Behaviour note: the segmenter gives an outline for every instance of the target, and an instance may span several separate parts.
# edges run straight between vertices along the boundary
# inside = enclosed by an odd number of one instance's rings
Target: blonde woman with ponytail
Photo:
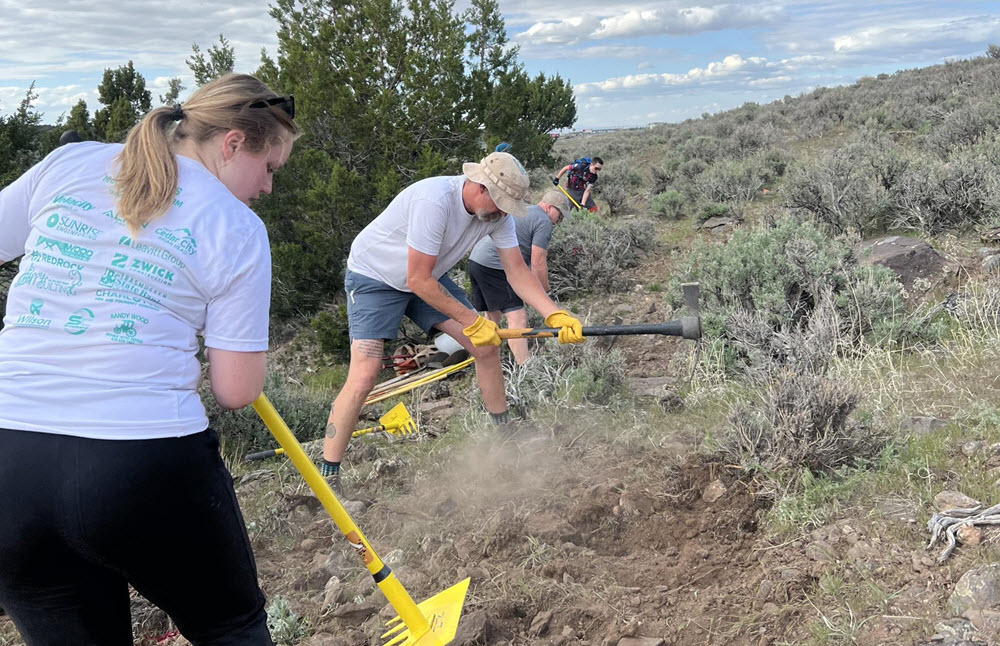
[[[270,257],[266,227],[247,205],[271,190],[272,174],[284,164],[298,135],[292,96],[280,97],[251,75],[228,75],[199,88],[183,106],[156,108],[131,130],[124,145],[83,142],[61,146],[0,193],[0,264],[22,257],[10,288],[0,338],[0,602],[29,646],[124,646],[132,643],[129,585],[165,611],[194,646],[271,645],[253,556],[232,485],[197,391],[199,335],[204,338],[212,392],[219,405],[230,410],[248,405],[261,393],[265,370],[270,292]]]

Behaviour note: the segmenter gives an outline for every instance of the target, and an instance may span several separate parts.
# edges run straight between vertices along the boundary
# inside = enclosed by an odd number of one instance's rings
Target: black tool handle
[[[257,461],[269,458],[278,455],[278,449],[273,449],[264,451],[252,453],[245,456],[245,460],[248,462]]]
[[[701,324],[700,317],[688,316],[677,320],[648,324],[600,326],[585,326],[582,330],[584,337],[599,336],[644,335],[655,335],[678,336],[688,339],[701,339]],[[498,330],[499,336],[504,339],[519,338],[535,338],[558,337],[559,328],[533,328],[531,329],[520,329]]]

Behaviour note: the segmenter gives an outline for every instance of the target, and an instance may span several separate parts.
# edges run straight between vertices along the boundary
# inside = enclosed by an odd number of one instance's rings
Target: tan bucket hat
[[[523,200],[529,188],[530,178],[521,164],[511,153],[495,152],[490,154],[479,163],[463,163],[463,173],[468,180],[484,185],[487,189],[492,199],[499,209],[514,216],[522,217],[526,215],[526,206]]]
[[[570,205],[567,197],[559,189],[551,189],[542,196],[541,200],[555,207],[565,217],[569,215],[570,209]]]

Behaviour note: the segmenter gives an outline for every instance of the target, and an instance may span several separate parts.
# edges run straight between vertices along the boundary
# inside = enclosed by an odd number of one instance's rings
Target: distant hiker
[[[265,226],[247,205],[272,189],[272,174],[285,163],[298,135],[292,96],[281,97],[250,75],[228,75],[200,87],[182,107],[152,109],[131,131],[124,145],[86,142],[58,148],[0,193],[0,265],[23,255],[7,296],[5,326],[0,335],[0,602],[27,644],[132,645],[129,586],[163,609],[190,643],[207,646],[270,646],[264,597],[258,585],[255,562],[233,485],[199,395],[199,336],[203,336],[213,397],[223,409],[239,409],[253,402],[263,389],[272,267]]]
[[[598,207],[591,196],[592,189],[598,178],[598,173],[603,169],[603,160],[599,157],[590,158],[582,157],[561,169],[553,179],[553,184],[557,186],[562,175],[568,173],[566,191],[576,204],[591,211],[596,211]]]
[[[478,163],[463,164],[463,175],[429,178],[416,182],[399,193],[386,209],[358,235],[351,246],[345,278],[351,350],[348,378],[334,401],[327,427],[321,473],[332,478],[331,485],[340,494],[340,465],[364,402],[375,384],[381,365],[384,339],[394,339],[404,314],[428,334],[434,327],[455,339],[474,357],[483,403],[497,425],[508,421],[508,410],[498,349],[500,342],[496,324],[478,314],[461,289],[445,274],[487,235],[499,249],[498,256],[508,281],[516,294],[546,317],[547,326],[560,328],[559,342],[583,342],[581,322],[551,301],[519,253],[514,221],[506,215],[525,217],[527,207],[522,201],[530,183],[526,172],[513,155],[493,152]]]
[[[499,325],[502,314],[507,317],[507,328],[527,328],[527,316],[523,300],[514,292],[507,280],[495,246],[490,239],[484,238],[472,250],[469,261],[469,273],[472,289],[472,303],[477,310],[487,313],[488,318]],[[570,209],[570,202],[563,193],[553,189],[545,193],[537,205],[529,206],[525,217],[515,219],[516,233],[522,257],[545,291],[549,291],[547,260],[548,249],[554,227],[561,222]],[[529,357],[527,339],[510,339],[508,343],[517,364],[522,365]]]

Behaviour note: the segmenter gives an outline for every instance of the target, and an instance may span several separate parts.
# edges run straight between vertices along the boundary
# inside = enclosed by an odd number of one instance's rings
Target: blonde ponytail
[[[206,84],[197,90],[181,108],[162,107],[150,111],[129,133],[123,149],[117,158],[117,172],[115,176],[118,214],[126,223],[134,236],[143,226],[165,213],[172,205],[178,185],[178,170],[173,149],[180,140],[189,139],[200,144],[217,135],[235,129],[244,133],[247,151],[256,153],[285,139],[295,140],[300,132],[290,115],[281,107],[284,101],[263,83],[252,76],[241,74],[229,74]]]
[[[173,109],[162,107],[149,112],[128,134],[124,147],[118,158],[118,171],[115,177],[118,215],[125,221],[133,236],[147,223],[164,214],[174,199],[178,182],[178,168],[165,130],[172,121]]]

